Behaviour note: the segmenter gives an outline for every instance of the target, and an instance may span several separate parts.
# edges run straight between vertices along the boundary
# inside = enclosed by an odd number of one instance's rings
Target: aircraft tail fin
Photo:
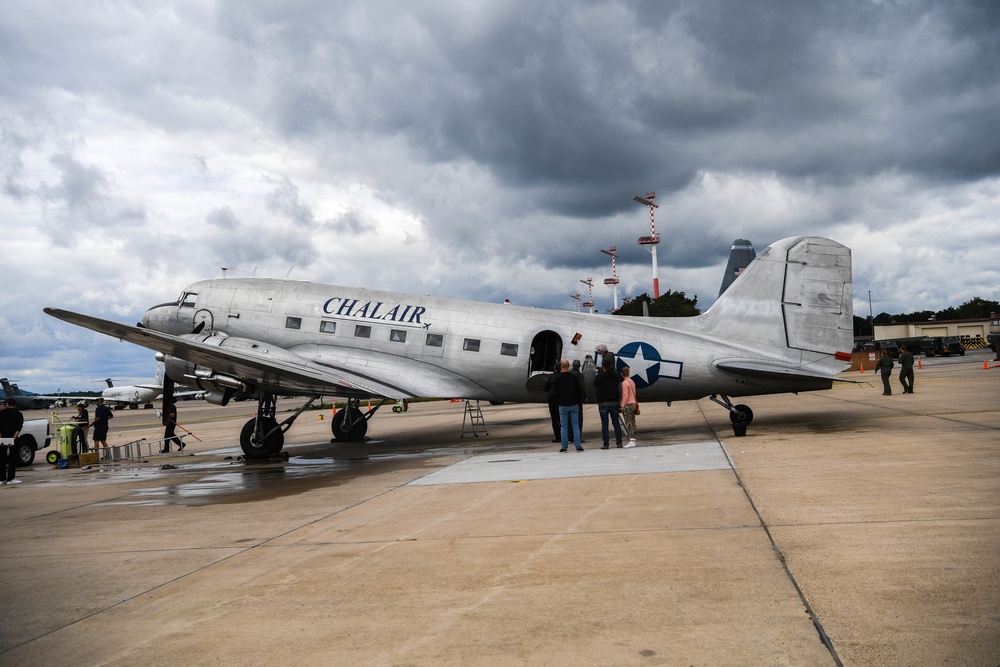
[[[105,382],[107,383],[107,387],[109,388],[113,388],[113,380],[110,378],[105,378]]]
[[[703,316],[705,333],[727,339],[741,341],[758,348],[783,348],[795,352],[837,356],[841,362],[853,347],[853,308],[851,250],[832,240],[816,237],[794,237],[779,241],[766,248]]]
[[[0,378],[0,385],[3,389],[6,397],[11,397],[20,396],[21,394],[20,390],[17,384],[11,384],[7,378]]]

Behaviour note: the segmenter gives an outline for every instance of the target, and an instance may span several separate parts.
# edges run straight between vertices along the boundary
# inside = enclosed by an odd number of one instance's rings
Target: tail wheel
[[[284,432],[277,430],[267,436],[278,424],[274,418],[262,417],[258,419],[251,419],[246,422],[241,432],[240,443],[244,453],[248,459],[267,459],[281,451],[283,446]],[[257,431],[256,426],[260,420],[260,433],[267,438],[261,438],[256,435]]]
[[[730,419],[733,424],[748,424],[752,422],[753,418],[753,413],[750,407],[744,404],[734,405],[736,412],[730,411]]]
[[[367,431],[367,419],[364,419],[361,411],[355,408],[347,408],[338,412],[334,416],[331,421],[331,428],[333,436],[337,441],[344,442],[353,442],[362,440],[365,436]],[[350,420],[346,420],[350,412]]]

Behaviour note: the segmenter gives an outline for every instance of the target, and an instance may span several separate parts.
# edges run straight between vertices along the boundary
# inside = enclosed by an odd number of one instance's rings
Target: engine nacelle
[[[196,388],[206,391],[205,400],[215,405],[227,405],[231,398],[255,394],[257,389],[254,377],[246,380],[217,372],[211,368],[182,359],[158,353],[156,358],[163,362],[166,375],[177,384]],[[273,360],[282,360],[298,364],[305,362],[302,357],[279,347],[274,347],[259,341],[214,333],[209,335],[199,334],[188,334],[181,337],[200,343]]]

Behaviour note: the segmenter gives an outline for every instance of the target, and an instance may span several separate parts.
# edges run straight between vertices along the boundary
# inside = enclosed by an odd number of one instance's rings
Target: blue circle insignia
[[[660,377],[662,357],[652,345],[642,342],[631,342],[621,347],[617,354],[616,366],[619,371],[627,365],[630,369],[630,376],[633,380],[637,388],[645,388],[655,383]]]

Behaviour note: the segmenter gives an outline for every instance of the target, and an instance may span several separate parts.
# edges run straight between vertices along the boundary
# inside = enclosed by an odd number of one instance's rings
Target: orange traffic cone
[[[865,372],[863,359],[860,362],[859,360],[860,372],[860,373],[864,373]]]
[[[922,362],[920,358],[918,356],[918,360],[917,365],[918,369],[922,369]]]
[[[984,370],[988,370],[989,369],[988,360],[984,358],[983,367]]]

